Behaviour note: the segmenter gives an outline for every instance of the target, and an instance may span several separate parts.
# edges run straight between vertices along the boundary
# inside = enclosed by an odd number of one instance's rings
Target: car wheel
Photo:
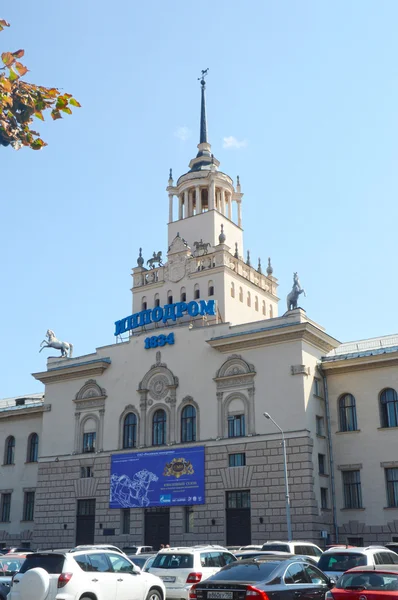
[[[146,600],[163,600],[162,595],[160,591],[156,589],[150,589],[150,590],[146,598]]]

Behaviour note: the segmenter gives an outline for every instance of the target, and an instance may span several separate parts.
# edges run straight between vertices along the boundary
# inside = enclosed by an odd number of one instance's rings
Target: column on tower
[[[241,227],[242,227],[241,210],[241,202],[239,201],[237,202],[238,218],[238,226]]]
[[[196,214],[199,214],[203,211],[202,210],[201,191],[200,186],[196,186]]]
[[[183,219],[183,196],[181,193],[178,197],[179,201],[179,220]]]
[[[227,202],[228,212],[228,219],[232,220],[232,199],[230,194],[227,194],[227,199],[226,197]]]
[[[172,222],[173,220],[173,194],[171,193],[169,193],[169,222]]]
[[[213,179],[210,184],[209,191],[209,204],[208,209],[210,210],[214,210],[215,206],[215,180]]]
[[[184,193],[184,217],[185,219],[188,215],[189,217],[189,210],[188,206],[189,202],[189,194],[188,190],[185,190]]]
[[[220,194],[221,198],[220,206],[220,210],[223,215],[225,215],[225,191],[222,187]]]

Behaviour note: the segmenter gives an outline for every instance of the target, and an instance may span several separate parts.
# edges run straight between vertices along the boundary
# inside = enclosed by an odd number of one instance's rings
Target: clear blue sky
[[[76,356],[113,342],[114,321],[131,312],[131,271],[141,245],[146,257],[167,245],[168,198],[165,190],[170,166],[176,176],[184,172],[198,142],[200,70],[209,67],[207,96],[210,142],[224,172],[240,176],[244,195],[243,216],[246,249],[251,249],[252,259],[272,257],[274,272],[280,283],[280,313],[284,313],[286,293],[291,290],[293,270],[297,270],[308,297],[301,302],[309,316],[342,342],[396,332],[397,277],[396,272],[398,173],[398,5],[397,1],[340,0],[328,1],[219,0],[212,3],[75,0],[62,4],[46,0],[40,2],[8,2],[0,14],[13,25],[0,34],[1,51],[24,48],[29,80],[73,93],[84,107],[62,121],[36,124],[48,145],[43,151],[1,149],[1,248],[2,264],[0,352],[0,398],[42,390],[30,374],[44,369],[49,351],[37,352],[48,327],[61,339],[73,342]],[[223,139],[232,136],[244,144],[238,148],[223,148]]]

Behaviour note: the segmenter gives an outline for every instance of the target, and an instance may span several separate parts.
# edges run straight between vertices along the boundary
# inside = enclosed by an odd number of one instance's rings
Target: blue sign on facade
[[[185,449],[176,448],[168,450],[122,454],[112,456],[111,467],[110,494],[110,507],[119,509],[135,507],[139,508],[165,506],[205,504],[204,446]]]
[[[216,311],[215,300],[199,300],[201,301],[180,302],[166,305],[162,307],[158,306],[152,309],[146,309],[120,320],[115,322],[115,337],[127,331],[153,323],[161,322],[165,323],[170,320],[175,321],[181,318],[187,314],[192,317],[211,315],[216,316]]]

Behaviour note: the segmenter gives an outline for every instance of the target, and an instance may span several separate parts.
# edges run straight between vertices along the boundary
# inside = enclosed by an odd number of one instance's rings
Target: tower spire
[[[202,74],[199,79],[201,84],[201,105],[200,128],[200,139],[199,144],[208,143],[207,134],[207,127],[206,108],[206,104],[205,93],[206,85],[205,78],[208,73],[209,68],[202,70]]]

